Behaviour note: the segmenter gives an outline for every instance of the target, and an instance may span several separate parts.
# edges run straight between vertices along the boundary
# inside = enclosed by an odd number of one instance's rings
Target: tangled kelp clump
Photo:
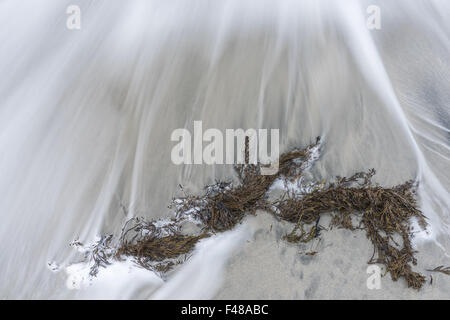
[[[182,235],[179,230],[179,226],[176,221],[172,221],[157,225],[157,222],[147,222],[136,217],[127,223],[133,222],[132,226],[122,231],[118,248],[115,253],[115,257],[119,259],[123,256],[130,256],[135,257],[136,261],[142,266],[157,271],[164,272],[170,269],[174,265],[180,263],[180,261],[175,262],[170,260],[176,258],[193,250],[197,242],[208,235],[204,234],[198,235]],[[134,234],[130,238],[129,233]]]
[[[322,214],[333,214],[331,225],[352,230],[358,229],[365,230],[367,236],[374,246],[374,252],[368,263],[380,263],[385,265],[393,280],[403,277],[409,286],[418,290],[425,281],[424,276],[412,270],[412,265],[416,264],[415,253],[411,244],[412,233],[410,224],[412,218],[416,218],[422,227],[426,226],[425,219],[417,205],[414,192],[416,185],[411,181],[389,188],[381,187],[371,182],[376,170],[355,174],[348,178],[337,177],[335,182],[327,184],[319,183],[310,185],[307,191],[287,192],[275,201],[268,201],[268,192],[275,181],[280,180],[286,184],[301,181],[303,172],[317,158],[320,145],[320,137],[315,143],[303,149],[295,149],[280,156],[279,163],[279,171],[273,175],[260,175],[261,166],[247,164],[234,167],[239,183],[225,182],[218,182],[205,188],[205,194],[201,196],[187,195],[181,198],[174,199],[169,207],[175,211],[175,217],[169,221],[155,221],[149,222],[136,218],[126,223],[117,241],[113,245],[111,236],[105,238],[91,251],[92,261],[91,275],[96,275],[99,267],[107,265],[113,259],[119,259],[132,256],[139,265],[152,270],[164,273],[173,266],[182,262],[179,258],[188,255],[193,249],[198,241],[215,233],[231,229],[248,214],[255,214],[257,210],[264,210],[283,220],[295,223],[294,230],[284,238],[290,242],[299,243],[308,242],[319,236],[319,220]],[[187,220],[193,221],[202,228],[198,234],[186,235],[181,233],[181,224]],[[309,231],[304,231],[304,225],[312,225]],[[246,148],[246,159],[248,159],[248,138]],[[355,226],[354,219],[360,222]]]
[[[283,177],[291,179],[298,179],[301,175],[306,163],[311,160],[313,154],[318,148],[320,141],[319,137],[314,144],[302,150],[296,149],[282,155],[279,160],[279,168],[277,174],[271,175],[260,175],[260,165],[243,165],[235,166],[235,170],[238,177],[239,183],[235,186],[231,183],[217,182],[213,185],[207,186],[205,195],[201,196],[189,196],[179,199],[175,199],[170,207],[175,209],[177,219],[189,215],[196,220],[207,226],[210,231],[218,232],[228,230],[235,226],[247,214],[253,214],[259,209],[267,209],[270,205],[267,201],[267,192],[277,178]],[[248,151],[248,139],[246,142],[246,148]]]
[[[293,231],[285,238],[291,242],[308,242],[318,230],[317,225],[307,233],[303,231],[303,224],[309,224],[318,220],[323,213],[335,212],[332,221],[332,225],[352,230],[357,229],[365,230],[367,236],[374,246],[374,252],[368,263],[379,263],[384,264],[394,280],[404,276],[409,287],[420,288],[425,281],[425,277],[416,272],[412,271],[410,263],[415,265],[416,261],[411,243],[411,237],[410,222],[412,217],[417,218],[422,228],[426,226],[425,218],[418,208],[414,196],[414,185],[412,181],[390,188],[385,188],[371,184],[371,178],[376,173],[373,169],[366,173],[358,173],[349,178],[338,178],[338,182],[330,184],[326,187],[317,189],[308,194],[278,201],[275,206],[278,210],[277,215],[282,219],[297,223]],[[354,227],[353,216],[359,220],[359,225]],[[301,233],[297,234],[300,227],[302,229]]]

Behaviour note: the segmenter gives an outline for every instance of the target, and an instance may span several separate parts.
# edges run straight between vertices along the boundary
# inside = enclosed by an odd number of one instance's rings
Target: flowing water
[[[232,167],[225,165],[173,165],[170,156],[174,143],[170,141],[171,132],[178,128],[193,129],[194,120],[202,120],[204,128],[231,129],[263,128],[280,130],[280,152],[310,143],[319,135],[323,138],[322,154],[310,172],[317,181],[372,168],[377,170],[376,181],[383,185],[392,185],[411,179],[418,179],[420,204],[430,224],[428,231],[417,234],[416,243],[431,243],[438,248],[437,256],[450,256],[450,19],[450,3],[445,0],[413,1],[326,1],[308,0],[140,1],[23,0],[0,2],[0,244],[0,298],[72,298],[95,297],[127,298],[214,297],[224,285],[233,286],[233,276],[227,275],[228,260],[254,232],[245,222],[236,229],[201,242],[188,264],[178,270],[165,282],[149,271],[137,268],[125,261],[108,268],[87,289],[77,290],[80,281],[69,275],[77,272],[79,253],[68,245],[74,238],[89,244],[102,234],[118,232],[129,217],[163,218],[172,215],[167,205],[179,191],[179,183],[195,194],[206,184],[232,175]],[[66,8],[72,4],[80,5],[81,30],[68,30]],[[381,29],[369,30],[366,25],[368,5],[381,7]]]

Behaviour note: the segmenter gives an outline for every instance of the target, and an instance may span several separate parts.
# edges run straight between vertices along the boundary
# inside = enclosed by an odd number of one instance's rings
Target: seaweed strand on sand
[[[449,267],[445,267],[442,265],[440,266],[439,266],[433,269],[427,269],[427,271],[432,272],[437,272],[445,274],[450,276],[450,265]]]
[[[337,178],[337,183],[331,183],[326,187],[317,189],[308,194],[297,197],[289,197],[276,203],[278,215],[281,219],[297,223],[291,233],[285,237],[289,242],[306,242],[311,240],[311,235],[303,231],[298,235],[298,231],[305,224],[310,224],[317,220],[321,214],[333,212],[332,225],[351,230],[360,229],[365,230],[367,237],[372,243],[374,247],[374,252],[368,263],[380,263],[385,265],[394,281],[403,276],[407,282],[408,287],[419,289],[425,281],[424,276],[412,270],[411,264],[416,265],[416,260],[411,242],[412,234],[410,228],[411,218],[416,217],[422,227],[426,226],[425,218],[418,208],[414,195],[415,185],[411,180],[395,187],[386,188],[375,185],[370,180],[375,173],[373,169],[365,173],[358,173],[349,178]],[[352,219],[353,215],[359,221],[359,225],[355,226]],[[313,226],[312,231],[317,230]]]
[[[283,179],[285,183],[299,181],[304,170],[309,166],[320,149],[320,137],[314,143],[303,149],[295,149],[280,155],[278,172],[273,175],[260,175],[261,165],[244,164],[235,166],[238,183],[218,181],[212,185],[206,186],[203,196],[187,195],[181,198],[174,199],[169,207],[174,210],[175,216],[172,220],[164,223],[156,221],[149,222],[136,218],[126,223],[114,246],[110,237],[91,252],[94,263],[90,274],[95,275],[100,267],[106,266],[113,259],[121,259],[125,257],[133,257],[137,263],[146,268],[160,272],[165,272],[182,260],[175,260],[190,253],[194,248],[197,242],[216,233],[232,229],[237,224],[248,214],[255,214],[257,210],[265,210],[278,218],[295,224],[291,233],[285,236],[286,241],[297,243],[306,243],[317,237],[320,231],[319,220],[322,214],[332,214],[332,226],[353,230],[359,229],[364,231],[374,247],[374,252],[368,263],[377,263],[384,264],[394,281],[404,277],[408,286],[419,290],[425,281],[425,276],[412,270],[412,265],[416,265],[415,251],[412,246],[411,218],[416,218],[422,227],[426,227],[425,217],[419,209],[415,197],[416,185],[411,181],[392,187],[382,187],[371,182],[376,170],[357,173],[348,178],[337,177],[335,182],[314,184],[306,191],[288,192],[275,201],[268,201],[268,191],[277,179]],[[197,234],[187,235],[181,233],[180,228],[181,223],[187,220],[195,221],[203,230]],[[107,246],[109,255],[100,254]],[[311,225],[310,231],[304,231],[304,225]],[[246,156],[248,160],[248,139],[246,139]],[[353,223],[354,219],[360,220],[358,226]]]

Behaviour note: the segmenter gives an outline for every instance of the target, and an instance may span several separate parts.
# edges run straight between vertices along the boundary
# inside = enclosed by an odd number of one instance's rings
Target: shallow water
[[[0,210],[2,217],[0,228],[0,266],[1,298],[123,298],[214,297],[223,286],[233,286],[227,261],[252,235],[251,223],[202,243],[186,267],[175,271],[166,283],[150,273],[123,263],[83,290],[72,289],[65,267],[80,261],[80,255],[68,245],[74,238],[90,244],[100,234],[119,232],[124,222],[133,215],[154,218],[168,217],[171,213],[167,206],[181,184],[193,192],[199,192],[205,183],[232,176],[232,167],[225,165],[174,165],[169,157],[174,143],[169,140],[173,130],[185,127],[192,131],[194,120],[202,120],[204,128],[263,128],[280,130],[280,152],[310,143],[318,136],[324,137],[321,156],[311,169],[311,174],[317,181],[372,168],[377,169],[376,182],[389,186],[414,178],[420,182],[419,194],[421,206],[430,223],[429,229],[417,235],[416,244],[433,242],[438,256],[450,255],[449,227],[450,219],[450,21],[446,18],[450,12],[450,4],[446,1],[360,1],[235,1],[76,1],[81,9],[81,30],[68,30],[66,9],[73,1],[5,1],[0,3],[0,72],[3,76],[0,85]],[[368,30],[366,8],[373,4],[381,7],[381,30]],[[272,287],[273,291],[282,292],[284,288]],[[55,272],[47,266],[53,261]]]

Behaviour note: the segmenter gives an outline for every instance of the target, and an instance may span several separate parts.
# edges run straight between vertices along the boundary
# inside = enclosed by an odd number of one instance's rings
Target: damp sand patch
[[[320,236],[324,229],[320,224],[320,218],[324,215],[332,215],[330,226],[351,230],[364,230],[368,239],[373,244],[373,252],[368,254],[370,264],[383,264],[393,280],[404,279],[410,288],[420,289],[426,281],[425,276],[412,269],[417,263],[412,243],[413,234],[412,225],[414,218],[422,229],[426,228],[426,219],[419,208],[416,199],[417,184],[411,181],[392,187],[383,187],[371,181],[376,170],[356,173],[350,177],[336,177],[335,181],[311,183],[301,186],[302,175],[320,155],[320,137],[316,142],[302,149],[295,149],[280,155],[278,173],[273,175],[260,175],[261,165],[246,164],[235,166],[238,183],[219,181],[205,187],[204,195],[191,195],[185,193],[183,197],[174,199],[169,206],[174,212],[174,217],[169,220],[150,221],[140,218],[134,218],[126,222],[119,236],[108,235],[101,237],[99,241],[85,250],[85,259],[91,263],[90,276],[95,277],[101,267],[106,267],[113,262],[132,258],[138,265],[155,272],[162,277],[175,266],[184,262],[192,252],[198,242],[217,233],[233,229],[247,215],[255,215],[257,210],[266,211],[280,220],[292,222],[293,230],[282,238],[296,245],[308,243]],[[276,184],[282,183],[287,190],[277,199],[269,199],[269,190]],[[199,231],[192,234],[183,234],[181,226],[187,222],[195,224]],[[306,252],[313,259],[316,251]],[[246,159],[248,159],[248,143],[246,149]]]

